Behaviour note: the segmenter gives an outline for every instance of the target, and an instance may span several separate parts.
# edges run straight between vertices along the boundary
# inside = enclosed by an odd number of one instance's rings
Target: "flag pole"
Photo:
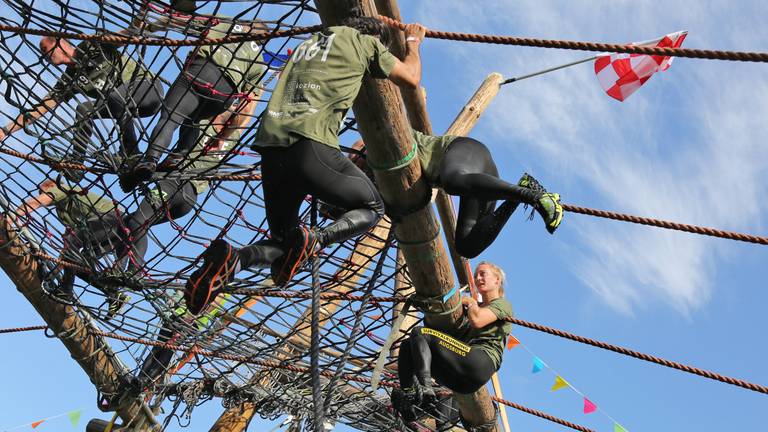
[[[548,73],[594,60],[601,56],[605,55],[607,54],[600,54],[593,56],[561,65],[549,68],[539,71],[504,80],[500,85],[503,85],[519,81]],[[630,45],[644,46],[649,45],[653,45],[661,41],[666,36],[662,36],[654,39],[633,43]]]
[[[536,72],[520,76],[507,79],[503,81],[500,85],[503,85],[519,81],[548,73],[580,64],[588,62],[596,59],[600,56],[599,55],[593,56],[565,64],[549,68]]]

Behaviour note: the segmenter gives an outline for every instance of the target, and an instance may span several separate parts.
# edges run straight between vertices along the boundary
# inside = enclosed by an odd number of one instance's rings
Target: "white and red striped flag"
[[[654,73],[667,70],[673,61],[673,57],[652,55],[607,53],[598,57],[595,62],[595,72],[600,84],[609,96],[620,101],[624,101],[647,81]],[[677,48],[681,46],[687,35],[687,30],[666,35],[659,40],[649,43],[637,43],[637,45],[650,45],[654,43],[656,47],[668,47]]]

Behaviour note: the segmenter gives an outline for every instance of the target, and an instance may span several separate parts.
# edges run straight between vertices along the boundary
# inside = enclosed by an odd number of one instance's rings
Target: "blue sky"
[[[489,145],[504,177],[513,180],[526,170],[569,203],[758,234],[765,232],[768,152],[762,143],[768,106],[768,73],[762,64],[677,59],[669,71],[658,74],[623,104],[602,93],[589,63],[504,87],[471,135]],[[527,223],[521,215],[515,215],[494,245],[481,258],[502,264],[509,277],[507,293],[518,317],[759,383],[768,383],[764,340],[766,292],[759,276],[768,253],[763,247],[568,214],[556,236],[548,236],[539,219]],[[763,24],[764,6],[758,1],[710,1],[630,2],[494,1],[476,2],[423,0],[401,4],[403,17],[436,29],[563,39],[620,42],[648,39],[682,29],[690,30],[685,47],[763,51],[768,32]],[[532,351],[630,431],[720,431],[764,429],[765,396],[516,327],[515,334]],[[45,338],[41,333],[0,335],[5,354],[0,361],[6,376],[0,394],[0,429],[79,408],[85,409],[83,419],[96,416],[94,389],[58,341]],[[428,40],[422,47],[425,85],[434,131],[444,131],[477,86],[490,71],[511,77],[584,57],[585,53]],[[505,398],[602,431],[613,431],[612,422],[599,412],[584,416],[580,397],[568,389],[550,393],[554,377],[549,371],[531,375],[531,355],[519,348],[506,353],[500,374]],[[39,324],[41,319],[3,275],[5,312],[0,328]],[[513,431],[556,431],[564,428],[508,408]],[[216,401],[195,410],[191,431],[206,429],[222,410]],[[69,430],[67,419],[61,418],[46,430]],[[271,424],[255,420],[250,431],[270,430]]]

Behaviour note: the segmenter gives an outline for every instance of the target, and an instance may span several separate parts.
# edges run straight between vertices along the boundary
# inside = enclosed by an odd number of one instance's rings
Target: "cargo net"
[[[181,291],[200,254],[213,239],[224,238],[237,247],[269,237],[259,173],[259,155],[249,150],[280,69],[304,35],[262,38],[256,46],[263,72],[248,94],[229,94],[229,108],[212,120],[181,119],[181,134],[197,130],[195,145],[182,164],[162,166],[175,153],[173,145],[162,155],[160,167],[151,181],[129,193],[123,193],[117,179],[136,159],[126,142],[132,130],[141,151],[146,150],[149,135],[157,125],[162,110],[133,108],[119,84],[133,85],[142,67],[151,73],[143,78],[166,94],[197,48],[172,42],[205,38],[213,26],[224,23],[259,29],[266,33],[317,24],[320,20],[307,1],[192,2],[102,1],[3,1],[0,37],[0,122],[20,121],[26,125],[2,140],[0,202],[8,224],[36,260],[45,292],[56,301],[73,306],[72,310],[110,342],[105,348],[122,368],[118,392],[100,395],[100,407],[109,411],[130,398],[148,400],[151,408],[163,408],[162,424],[188,424],[196,406],[215,399],[236,412],[247,402],[265,419],[291,414],[295,425],[312,425],[312,376],[309,359],[312,274],[306,268],[284,288],[272,287],[268,270],[241,271],[231,286],[233,290],[196,317],[186,311]],[[327,422],[342,422],[362,430],[387,430],[396,423],[389,402],[389,384],[395,381],[392,356],[383,371],[383,389],[372,393],[370,383],[375,360],[390,331],[400,296],[412,289],[390,234],[390,222],[385,219],[367,234],[321,251],[316,280],[325,296],[320,306],[320,363],[314,376],[320,378]],[[119,60],[92,76],[77,75],[72,82],[56,85],[66,68],[49,60],[37,30],[53,32],[55,48],[65,46],[59,37],[66,34],[79,52],[85,51],[73,34],[100,35],[101,39],[89,42],[86,63],[103,58],[129,59],[136,63],[131,77],[123,76],[125,60]],[[167,38],[166,44],[108,44],[103,36],[117,34],[140,38]],[[354,120],[348,119],[343,126],[342,142],[349,145],[357,139]],[[319,202],[318,226],[329,224],[335,210]],[[302,208],[302,223],[310,224],[310,198]],[[73,91],[74,86],[88,87],[87,95]],[[363,152],[344,147],[355,158]],[[221,131],[235,128],[232,136]],[[242,108],[252,101],[255,109]]]

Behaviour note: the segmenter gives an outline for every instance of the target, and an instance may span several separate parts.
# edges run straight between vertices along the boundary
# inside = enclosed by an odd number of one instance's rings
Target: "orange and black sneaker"
[[[203,261],[202,266],[192,273],[185,286],[184,296],[188,311],[196,315],[203,311],[229,283],[233,279],[239,256],[236,249],[223,239],[219,239],[212,242],[202,255]]]
[[[271,274],[273,282],[277,286],[282,286],[292,279],[304,263],[316,253],[318,249],[318,241],[316,233],[311,229],[301,226],[295,228],[288,232],[284,244],[284,254],[273,262],[271,266]]]

